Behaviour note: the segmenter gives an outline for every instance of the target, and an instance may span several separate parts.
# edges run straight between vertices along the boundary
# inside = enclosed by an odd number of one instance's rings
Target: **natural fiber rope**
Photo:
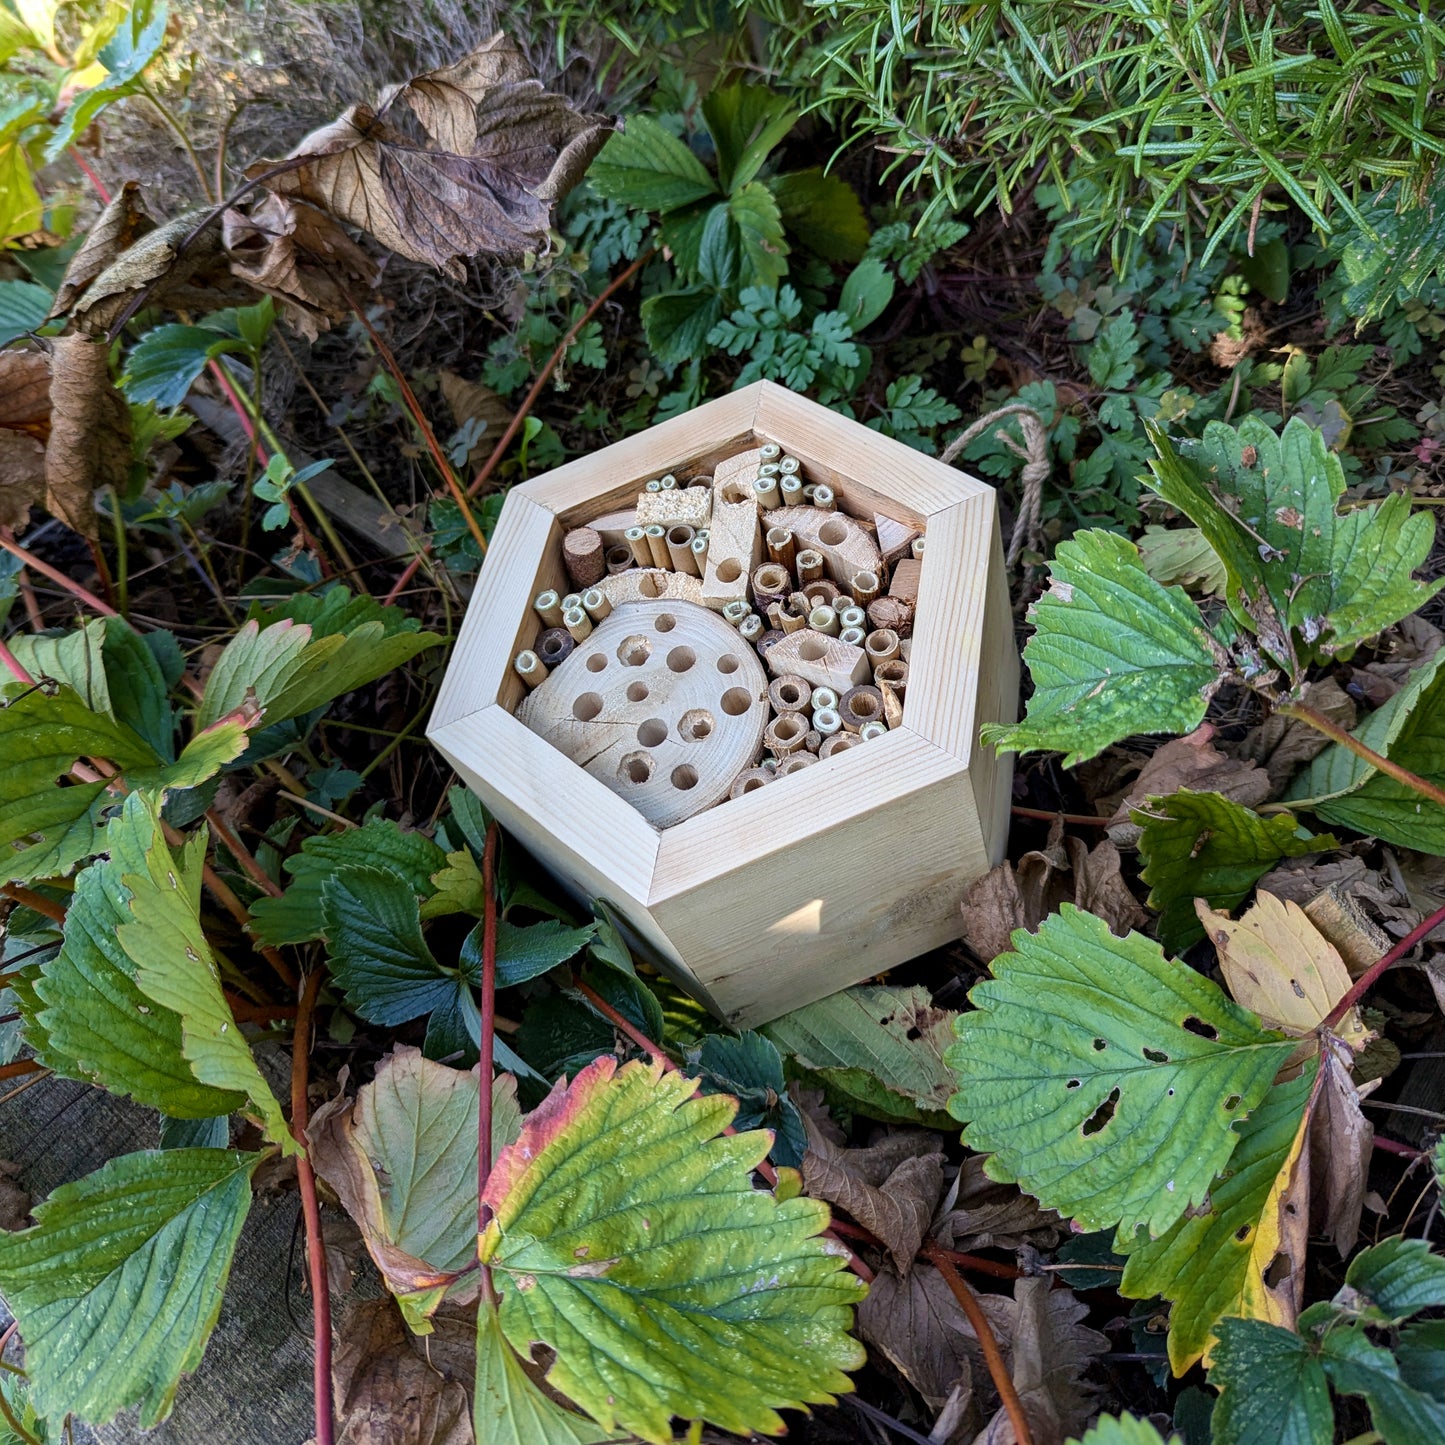
[[[948,445],[940,457],[943,462],[952,463],[967,445],[981,435],[993,424],[1008,416],[1016,416],[1025,442],[1023,447],[1001,426],[994,436],[1025,462],[1021,475],[1022,492],[1019,510],[1011,536],[1006,561],[1011,568],[1018,563],[1025,545],[1041,541],[1041,505],[1043,485],[1051,471],[1046,432],[1042,419],[1030,406],[1014,402],[988,413],[974,422]]]

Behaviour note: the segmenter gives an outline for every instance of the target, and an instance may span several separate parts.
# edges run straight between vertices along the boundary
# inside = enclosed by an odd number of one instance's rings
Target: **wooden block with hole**
[[[723,466],[714,475],[712,512],[706,566],[702,589],[704,605],[719,611],[731,601],[748,600],[750,578],[762,558],[762,534],[759,511],[749,478],[752,472]]]
[[[965,889],[1004,855],[1012,767],[976,741],[980,723],[1015,718],[1019,667],[992,487],[771,383],[763,381],[513,488],[507,497],[430,723],[430,738],[519,844],[531,850],[578,900],[607,899],[637,950],[732,1025],[753,1026],[957,938]],[[566,531],[634,506],[645,480],[665,474],[751,479],[757,447],[774,441],[800,460],[805,480],[831,485],[846,511],[859,518],[883,517],[926,536],[901,724],[879,738],[750,788],[751,757],[731,771],[714,806],[696,808],[736,757],[767,724],[767,675],[742,640],[682,620],[688,611],[727,627],[685,596],[639,597],[615,609],[532,694],[512,670],[516,653],[533,645],[543,627],[530,603],[546,588],[566,590],[561,548]],[[692,650],[692,664],[675,673],[667,659],[680,646]],[[738,572],[743,588],[757,560],[745,544]],[[835,513],[810,513],[818,527]]]

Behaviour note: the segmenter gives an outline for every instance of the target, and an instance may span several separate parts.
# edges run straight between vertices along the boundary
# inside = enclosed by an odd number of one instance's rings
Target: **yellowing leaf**
[[[1322,935],[1299,906],[1261,890],[1254,905],[1235,921],[1199,902],[1195,906],[1208,935],[1218,951],[1221,970],[1234,1000],[1258,1015],[1266,1025],[1299,1036],[1314,1031],[1352,984],[1348,971],[1336,948]],[[1358,1053],[1369,1037],[1357,1010],[1351,1009],[1334,1031]]]

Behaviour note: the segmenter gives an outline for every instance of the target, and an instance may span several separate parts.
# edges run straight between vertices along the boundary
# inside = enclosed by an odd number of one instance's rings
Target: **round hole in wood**
[[[725,502],[736,504],[741,503],[749,503],[753,501],[753,496],[750,490],[743,487],[741,483],[734,481],[726,484],[722,489],[721,496]]]
[[[678,734],[684,741],[701,741],[711,735],[714,730],[715,723],[710,711],[699,708],[689,710],[682,715],[677,728]]]
[[[718,658],[716,666],[718,671],[726,675],[736,672],[740,664],[738,658],[731,654],[724,654]]]
[[[627,754],[620,761],[618,771],[619,779],[632,784],[646,783],[652,774],[654,764],[652,758],[648,753],[639,751]]]
[[[746,714],[752,707],[754,700],[751,694],[746,688],[736,687],[727,690],[723,695],[721,701],[721,706],[724,713],[734,717]]]
[[[588,670],[595,673],[603,671],[608,665],[607,658],[599,652],[591,656],[587,659],[586,666]]]
[[[841,519],[833,518],[823,524],[818,533],[820,542],[829,546],[839,546],[848,539],[848,527]]]
[[[798,654],[800,660],[812,662],[820,660],[825,657],[827,650],[826,645],[821,641],[810,637],[799,645]]]
[[[617,648],[617,658],[626,666],[643,666],[651,654],[651,642],[644,636],[635,634],[624,639]]]
[[[676,628],[676,619],[672,614],[662,613],[657,616],[654,621],[654,627],[659,632],[666,633]]]
[[[724,583],[731,583],[737,581],[742,574],[742,565],[736,558],[728,558],[719,564],[717,571],[717,579]]]
[[[574,701],[572,708],[573,716],[579,721],[586,722],[594,719],[599,716],[603,709],[603,700],[600,695],[592,692],[581,693]]]
[[[645,721],[637,728],[637,741],[645,747],[656,747],[665,741],[667,734],[666,724],[660,719],[653,718]]]
[[[648,574],[639,578],[638,589],[641,596],[649,598],[655,598],[662,595],[664,589],[655,576]]]
[[[627,699],[632,702],[641,702],[649,696],[649,689],[647,684],[639,681],[631,684],[627,687],[626,694]]]
[[[696,769],[687,763],[675,768],[671,775],[671,780],[674,787],[680,790],[690,789],[696,785],[699,779],[699,775]]]
[[[693,667],[696,662],[696,654],[692,648],[683,646],[672,649],[667,656],[667,666],[673,673],[684,673]]]

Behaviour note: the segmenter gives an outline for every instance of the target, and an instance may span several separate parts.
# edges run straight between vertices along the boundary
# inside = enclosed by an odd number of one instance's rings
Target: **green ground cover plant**
[[[144,1119],[156,1146],[120,1153],[0,1219],[0,1445],[60,1445],[90,1426],[184,1423],[260,1188],[283,1189],[298,1218],[317,1443],[793,1439],[1109,1445],[1410,1445],[1445,1436],[1445,1271],[1440,1236],[1445,890],[1444,234],[1437,222],[1439,24],[1427,7],[1098,4],[644,6],[545,0],[497,36],[485,5],[269,0],[233,7],[0,0],[0,1074],[3,1112],[59,1077],[107,1091]],[[1022,485],[1033,453],[1000,421],[958,459],[1002,490],[1028,679],[1021,720],[984,737],[1018,758],[1009,859],[969,888],[958,944],[748,1032],[725,1029],[632,950],[605,904],[566,900],[427,748],[422,730],[508,486],[764,376],[927,452],[1004,404],[1033,413],[1047,478]],[[350,1249],[376,1298],[326,1268]]]

